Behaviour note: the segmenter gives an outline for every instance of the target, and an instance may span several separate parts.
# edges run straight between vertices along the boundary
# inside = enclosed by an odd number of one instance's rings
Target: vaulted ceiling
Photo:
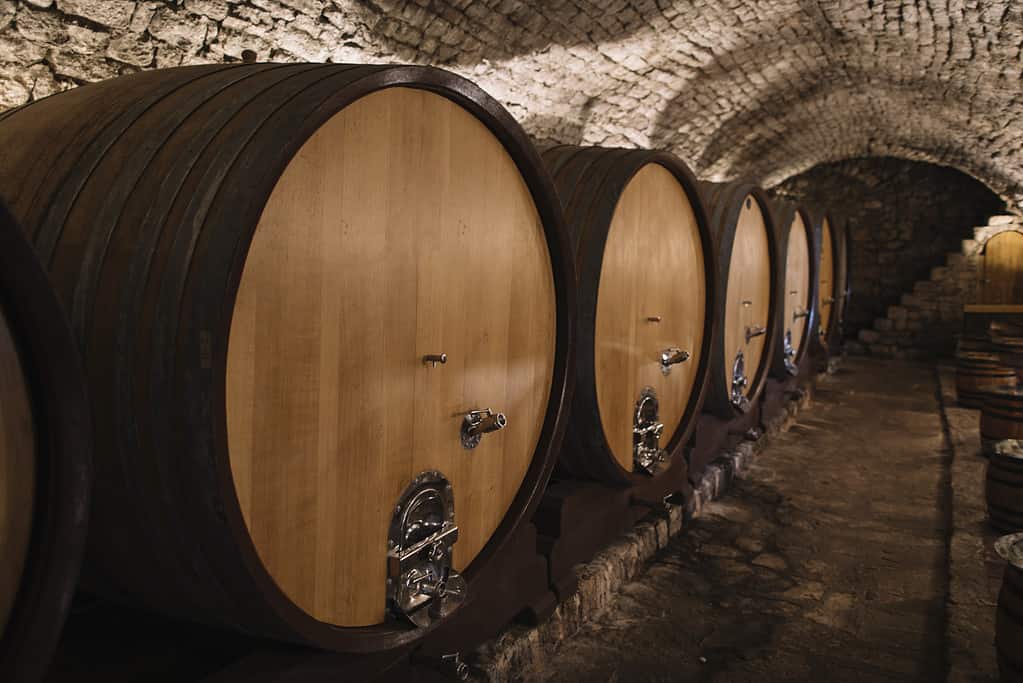
[[[244,48],[273,60],[402,61],[443,65],[475,80],[506,105],[538,141],[672,148],[702,175],[717,179],[749,174],[769,186],[817,164],[847,157],[889,155],[953,166],[975,176],[1015,205],[1023,205],[1023,4],[1006,0],[307,0],[190,0],[136,3],[129,0],[0,0],[0,100],[8,105],[76,83],[138,68],[239,58]]]

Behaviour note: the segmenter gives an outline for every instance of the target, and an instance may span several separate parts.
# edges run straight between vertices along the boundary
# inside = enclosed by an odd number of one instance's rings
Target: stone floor
[[[540,671],[520,671],[523,680],[576,681],[785,681],[944,680],[948,670],[946,637],[947,553],[952,510],[949,480],[951,453],[944,438],[935,372],[930,366],[851,358],[833,379],[819,388],[812,409],[803,413],[789,432],[776,437],[727,496],[712,504],[657,557],[643,576],[625,586],[612,606],[563,643]]]

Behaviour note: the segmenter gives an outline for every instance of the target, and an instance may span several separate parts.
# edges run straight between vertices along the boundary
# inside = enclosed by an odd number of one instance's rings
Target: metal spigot
[[[507,426],[507,417],[502,413],[494,413],[491,409],[487,409],[471,411],[465,415],[461,430],[461,438],[463,447],[469,450],[476,448],[484,434],[499,431]]]
[[[661,352],[660,361],[662,374],[666,376],[670,374],[671,370],[671,366],[680,363],[687,361],[690,357],[690,353],[677,347],[670,347]]]
[[[796,310],[793,314],[793,321],[797,320],[801,318],[809,317],[809,310]]]
[[[754,325],[746,328],[745,335],[745,339],[747,344],[754,338],[766,334],[766,327],[762,326],[758,326]]]
[[[446,353],[441,353],[437,354],[430,354],[424,355],[422,359],[424,364],[430,364],[433,368],[439,363],[443,365],[447,363],[447,357]]]
[[[410,658],[413,664],[426,666],[447,677],[460,681],[468,681],[472,670],[466,662],[462,661],[460,653],[456,653],[437,655],[431,655],[417,652]]]

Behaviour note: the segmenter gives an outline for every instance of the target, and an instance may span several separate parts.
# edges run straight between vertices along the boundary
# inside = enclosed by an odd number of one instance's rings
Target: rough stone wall
[[[672,148],[710,180],[749,175],[769,186],[820,163],[859,156],[889,155],[959,167],[1015,203],[1023,202],[1023,6],[1009,0],[396,0],[0,0],[0,107],[10,107],[70,86],[138,69],[237,59],[249,48],[265,61],[408,62],[440,64],[473,78],[505,104],[536,138],[547,141]]]
[[[893,158],[849,159],[821,165],[788,180],[774,189],[777,195],[832,208],[846,220],[850,236],[850,270],[853,295],[846,313],[846,331],[855,335],[859,329],[872,327],[875,319],[886,317],[888,308],[899,304],[902,294],[913,290],[916,281],[928,279],[933,268],[946,265],[948,252],[960,253],[962,240],[973,239],[973,227],[985,224],[989,216],[1004,210],[1002,202],[978,181],[954,169]]]

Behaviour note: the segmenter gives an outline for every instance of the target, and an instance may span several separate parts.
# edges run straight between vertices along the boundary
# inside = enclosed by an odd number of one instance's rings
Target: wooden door
[[[1007,231],[990,238],[984,246],[983,254],[982,277],[980,285],[980,303],[989,304],[1014,304],[1023,303],[1023,233],[1015,231]]]

